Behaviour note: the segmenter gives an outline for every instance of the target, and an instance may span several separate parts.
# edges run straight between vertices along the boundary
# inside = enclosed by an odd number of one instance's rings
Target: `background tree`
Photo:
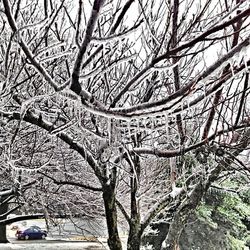
[[[16,143],[10,142],[5,147],[13,147],[21,142],[21,132],[29,126],[33,131],[40,130],[42,134],[37,141],[32,136],[32,144],[39,152],[35,158],[31,147],[27,146],[25,157],[16,158],[12,151],[7,151],[6,163],[16,169],[21,172],[16,178],[30,170],[56,184],[66,184],[101,193],[103,201],[109,237],[108,242],[110,249],[122,249],[117,227],[118,207],[129,224],[128,249],[139,249],[142,235],[146,227],[163,211],[173,215],[165,244],[168,249],[177,248],[180,234],[190,212],[196,208],[212,183],[217,180],[224,171],[232,167],[244,172],[250,169],[232,163],[240,164],[237,158],[249,144],[249,110],[247,104],[249,99],[248,72],[249,65],[248,50],[250,42],[249,33],[249,18],[250,10],[247,1],[177,1],[113,1],[95,0],[89,3],[78,2],[77,6],[69,1],[13,1],[3,0],[1,8],[1,114],[5,123],[15,122]],[[168,158],[158,168],[158,157]],[[193,163],[188,165],[185,157],[193,158]],[[46,144],[49,143],[52,156],[47,153]],[[148,167],[148,162],[152,162],[156,165]]]

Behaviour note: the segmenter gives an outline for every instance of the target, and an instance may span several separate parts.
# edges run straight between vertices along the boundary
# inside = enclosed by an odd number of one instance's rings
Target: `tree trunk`
[[[183,202],[180,206],[178,210],[177,210],[172,222],[170,225],[168,233],[162,247],[162,250],[179,250],[179,239],[181,235],[183,229],[188,219],[190,214],[193,212],[200,202],[202,197],[204,193],[204,189],[202,183],[203,182],[199,182],[191,193]]]
[[[134,171],[133,167],[131,167],[131,175],[133,174],[130,179],[130,183],[131,189],[130,193],[131,195],[131,219],[129,225],[129,234],[127,244],[127,250],[140,250],[142,230],[141,229],[139,206],[136,196],[138,188],[138,183],[140,176],[140,164],[138,156],[134,156],[134,165],[136,170],[136,174]]]
[[[119,237],[118,231],[117,220],[117,213],[115,201],[115,195],[114,190],[111,186],[108,186],[104,187],[103,195],[105,210],[107,227],[108,229],[108,245],[110,249],[111,250],[122,250],[122,246],[121,241]]]
[[[175,218],[173,222],[170,226],[169,231],[167,237],[164,242],[163,247],[162,245],[162,250],[179,250],[179,239],[184,226],[185,222],[187,218],[187,214],[177,215],[178,218]]]
[[[7,238],[6,231],[6,225],[0,225],[0,243],[5,243],[9,242]],[[3,203],[0,207],[0,215],[5,214],[8,210],[8,203]],[[3,217],[3,219],[7,218],[5,217],[7,216]]]
[[[132,222],[130,226],[130,229],[127,244],[127,250],[140,250],[141,241],[140,224],[141,223],[136,222]]]

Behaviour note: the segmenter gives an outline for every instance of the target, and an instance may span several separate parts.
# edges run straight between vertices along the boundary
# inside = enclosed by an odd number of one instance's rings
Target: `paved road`
[[[74,241],[74,239],[80,239],[84,235],[93,236],[93,228],[98,228],[95,224],[95,227],[90,227],[86,221],[78,220],[73,223],[68,220],[64,220],[62,221],[58,221],[58,225],[54,226],[50,225],[50,230],[48,236],[46,240],[17,240],[15,236],[16,230],[10,230],[13,225],[7,226],[7,235],[10,242],[9,244],[0,244],[0,250],[10,250],[14,249],[19,250],[72,250],[97,250],[108,249],[105,241],[100,243],[96,242]],[[32,225],[36,225],[42,228],[46,229],[45,220],[30,220],[28,221],[21,222],[17,225],[21,228],[26,228]],[[99,230],[99,234],[100,232],[103,230]]]
[[[97,220],[91,219],[93,220],[81,219],[75,219],[71,220],[67,219],[59,219],[55,220],[55,224],[50,224],[48,230],[46,226],[45,220],[41,219],[38,220],[31,220],[23,221],[10,225],[9,228],[8,233],[9,231],[9,237],[13,237],[14,235],[12,234],[16,231],[10,232],[13,230],[9,230],[14,226],[12,225],[17,226],[20,228],[27,228],[30,226],[35,225],[40,227],[49,231],[48,233],[48,237],[59,238],[63,237],[66,238],[71,238],[77,236],[86,236],[90,237],[92,236],[103,237],[107,236],[106,228],[105,223],[103,220]]]
[[[49,238],[45,240],[18,240],[15,238],[11,237],[9,238],[10,244],[0,244],[0,249],[3,250],[17,249],[24,250],[55,250],[53,249],[59,250],[57,249],[64,250],[80,250],[78,249],[85,250],[101,250],[108,249],[107,245],[105,241],[99,242],[74,241],[72,240],[58,240],[50,238]]]
[[[77,219],[72,222],[68,220],[58,220],[57,226],[50,225],[48,236],[46,240],[16,240],[15,235],[16,230],[10,230],[13,225],[7,226],[7,233],[10,244],[0,244],[0,250],[53,250],[103,250],[108,249],[106,239],[107,234],[105,228],[105,223],[98,221],[90,221]],[[32,225],[36,225],[42,228],[46,229],[45,220],[30,220],[28,221],[20,222],[18,226],[26,228]],[[75,241],[77,240],[83,240],[83,237],[88,239],[93,238],[93,235],[98,236],[98,240],[101,242],[97,242]],[[124,238],[124,245],[126,241]]]
[[[44,240],[43,242],[33,241],[26,241],[22,243],[16,243],[0,244],[0,249],[3,250],[59,250],[57,249],[64,250],[103,250],[108,249],[107,246],[101,245],[96,243],[80,242],[60,242]]]

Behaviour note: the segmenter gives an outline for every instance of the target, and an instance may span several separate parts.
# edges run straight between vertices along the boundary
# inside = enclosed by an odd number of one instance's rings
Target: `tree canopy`
[[[183,223],[192,209],[196,208],[211,184],[229,173],[237,171],[249,178],[249,163],[241,160],[241,154],[246,152],[250,144],[249,93],[249,46],[250,42],[249,27],[250,6],[247,0],[216,1],[212,0],[200,1],[195,0],[147,1],[142,0],[112,1],[96,0],[90,1],[52,0],[3,0],[0,4],[0,110],[1,122],[0,127],[1,171],[10,179],[19,197],[41,209],[48,215],[59,210],[92,216],[105,214],[109,236],[108,242],[110,249],[122,249],[117,226],[117,216],[128,223],[128,249],[139,249],[142,235],[145,229],[162,212],[171,214],[170,227],[165,244],[170,250],[177,244]]]

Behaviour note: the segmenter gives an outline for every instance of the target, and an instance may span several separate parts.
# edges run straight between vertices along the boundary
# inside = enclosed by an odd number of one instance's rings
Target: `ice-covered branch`
[[[157,101],[144,103],[140,104],[127,108],[113,108],[108,110],[105,108],[100,109],[93,105],[84,104],[85,109],[92,113],[107,117],[119,119],[130,120],[134,118],[154,117],[163,113],[164,112],[172,113],[176,113],[184,99],[190,96],[194,91],[200,87],[200,84],[204,83],[210,76],[215,74],[228,64],[228,61],[249,46],[250,42],[250,35],[226,54],[224,55],[213,64],[209,67],[193,80],[186,84],[186,85],[167,97]],[[150,64],[148,67],[143,70],[132,79],[127,84],[115,98],[110,107],[113,107],[121,97],[129,88],[134,82],[138,80],[146,73],[148,73],[148,69],[152,67]],[[208,90],[206,94],[211,94],[224,82],[232,77],[230,73],[227,77],[214,86],[212,89]],[[245,67],[249,67],[249,61],[235,69],[235,73],[238,73],[245,69]],[[196,101],[192,100],[193,104],[196,104],[204,98],[196,98]]]
[[[225,130],[222,130],[218,131],[212,135],[207,138],[202,140],[199,142],[189,146],[190,147],[182,147],[175,150],[165,150],[159,149],[152,147],[148,147],[134,148],[133,151],[138,154],[145,154],[154,155],[159,157],[170,158],[182,155],[185,153],[189,152],[198,148],[204,145],[213,140],[219,136],[223,134],[226,134],[233,131],[245,129],[245,128],[250,126],[250,123],[249,125],[245,124],[242,124],[238,126],[233,126]]]
[[[58,139],[59,138],[67,144],[74,150],[78,152],[88,163],[90,166],[95,172],[99,179],[102,176],[100,170],[96,161],[92,155],[92,154],[87,151],[80,143],[74,141],[74,139],[70,135],[63,132],[57,134]],[[49,132],[57,128],[52,124],[53,123],[47,121],[40,115],[34,114],[31,112],[25,112],[27,113],[23,116],[23,120],[29,123],[37,126]],[[22,115],[18,112],[1,112],[0,110],[0,115],[9,119],[20,120]]]
[[[98,192],[102,191],[102,188],[100,187],[96,187],[85,184],[79,182],[73,181],[64,181],[58,180],[42,172],[39,172],[39,173],[52,180],[55,184],[60,185],[67,185],[74,186],[82,188],[93,191],[98,191]]]
[[[122,213],[128,223],[130,223],[130,218],[123,205],[116,199],[116,204]]]
[[[228,64],[228,60],[232,58],[242,50],[250,45],[250,36],[248,36],[248,37],[219,59],[209,67],[195,79],[190,82],[186,85],[178,90],[174,93],[166,98],[158,101],[146,103],[143,103],[132,107],[126,108],[121,108],[111,109],[114,111],[120,112],[124,114],[129,114],[133,113],[136,117],[137,114],[138,116],[142,115],[151,114],[150,109],[153,109],[153,112],[157,113],[157,110],[161,110],[161,106],[165,105],[164,106],[164,110],[167,111],[171,108],[172,110],[173,105],[165,106],[170,102],[172,102],[183,96],[190,94],[196,87],[197,89],[197,84],[201,81],[205,81],[207,77],[208,77],[212,74],[216,74],[214,73],[217,72],[226,65]],[[180,102],[175,102],[178,103]]]
[[[169,204],[172,198],[170,193],[168,193],[161,199],[153,205],[151,209],[149,209],[147,213],[144,217],[141,223],[141,230],[143,231],[150,223],[159,213],[160,212]]]
[[[35,56],[28,47],[28,46],[22,38],[19,33],[19,32],[18,28],[11,11],[10,5],[8,0],[3,0],[3,4],[5,9],[5,13],[7,17],[9,24],[12,30],[15,34],[19,36],[17,39],[18,39],[18,42],[22,49],[25,54],[30,61],[31,63],[46,80],[55,90],[58,90],[58,85],[54,80],[48,73],[46,70],[39,62],[35,57]]]
[[[127,37],[132,34],[132,33],[136,31],[143,21],[142,19],[141,21],[140,21],[135,25],[131,28],[121,33],[117,34],[111,34],[110,36],[106,37],[92,37],[92,41],[98,43],[104,43],[114,41],[120,40]]]
[[[189,104],[184,104],[181,108],[179,107],[173,110],[172,113],[172,114],[176,114],[180,112],[182,112],[186,110],[196,106],[199,102],[204,101],[209,98],[217,91],[221,89],[227,81],[233,77],[232,73],[231,71],[227,71],[220,77],[219,81],[212,86],[212,87],[205,90],[204,93],[200,94],[195,98],[188,103]],[[246,64],[247,65],[243,64],[238,67],[234,67],[234,77],[238,77],[236,76],[242,72],[242,71],[247,70],[248,67],[250,67],[250,60],[248,60]]]
[[[229,26],[234,24],[244,17],[248,17],[250,14],[250,8],[248,8],[233,18],[228,20],[221,24],[214,26],[189,42],[185,43],[180,46],[176,48],[171,49],[162,55],[154,59],[153,62],[155,64],[167,58],[176,53],[188,48],[192,47],[198,43],[199,42],[201,42],[210,35],[215,33]]]
[[[112,36],[121,23],[125,15],[129,9],[131,5],[135,0],[130,0],[126,2],[126,3],[122,9],[121,13],[119,14],[117,19],[113,26],[112,26],[110,31],[109,34],[110,35]],[[95,57],[103,48],[103,44],[101,44],[87,59],[82,65],[83,70]]]
[[[70,89],[74,92],[79,95],[81,95],[84,100],[90,100],[92,96],[87,90],[83,89],[82,88],[80,84],[79,79],[82,63],[82,61],[88,46],[91,40],[98,17],[102,6],[105,1],[106,0],[94,0],[92,11],[86,29],[85,36],[79,50],[75,61],[73,70],[72,75],[72,81]]]
[[[149,65],[145,67],[145,68],[138,72],[138,74],[131,79],[119,93],[114,99],[111,105],[109,106],[112,108],[114,108],[123,95],[129,90],[131,86],[141,79],[141,78],[150,73],[151,72],[147,72],[153,67],[153,64],[149,64]]]
[[[16,192],[12,189],[7,189],[9,190],[0,191],[0,197],[1,197],[14,194]]]
[[[118,65],[128,61],[134,58],[136,56],[132,54],[133,55],[127,56],[125,56],[121,58],[110,63],[107,67],[103,69],[103,68],[101,65],[99,68],[95,69],[94,70],[90,72],[85,75],[81,75],[79,78],[82,80],[83,80],[87,79],[91,77],[95,77],[99,75],[99,74],[103,74],[109,71]]]
[[[182,51],[184,49],[192,47],[197,43],[204,40],[206,37],[229,26],[235,23],[242,18],[247,16],[250,15],[250,8],[228,21],[214,27],[210,29],[191,41],[184,44],[176,48],[171,49],[164,54],[152,60],[150,64],[140,71],[134,77],[123,89],[120,93],[116,96],[111,105],[112,108],[114,108],[116,104],[127,91],[138,79],[155,65],[161,61],[174,55],[178,52]],[[209,75],[204,74],[204,78],[208,76]],[[210,66],[210,70],[212,69]],[[216,67],[216,65],[213,66]],[[207,73],[209,73],[208,70]]]

